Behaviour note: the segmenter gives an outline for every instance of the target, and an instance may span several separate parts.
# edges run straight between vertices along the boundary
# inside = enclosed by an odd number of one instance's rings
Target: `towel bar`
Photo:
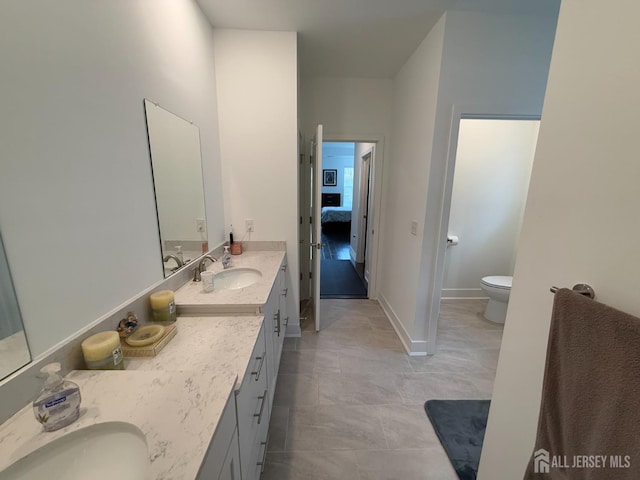
[[[586,284],[575,284],[572,289],[575,292],[593,299],[595,298],[595,291],[590,285]],[[551,293],[555,293],[560,289],[553,285],[550,289]]]

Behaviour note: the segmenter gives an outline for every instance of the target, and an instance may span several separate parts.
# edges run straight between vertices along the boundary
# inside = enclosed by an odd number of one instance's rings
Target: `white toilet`
[[[481,279],[481,287],[490,299],[484,313],[485,318],[493,322],[505,324],[507,309],[512,282],[512,276],[488,276]]]

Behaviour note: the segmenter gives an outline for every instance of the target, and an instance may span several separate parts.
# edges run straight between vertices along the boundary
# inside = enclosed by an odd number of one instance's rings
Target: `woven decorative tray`
[[[160,339],[153,343],[148,345],[136,347],[130,346],[123,341],[121,346],[124,357],[152,357],[157,355],[164,347],[177,333],[177,326],[173,324],[166,326],[164,335]]]

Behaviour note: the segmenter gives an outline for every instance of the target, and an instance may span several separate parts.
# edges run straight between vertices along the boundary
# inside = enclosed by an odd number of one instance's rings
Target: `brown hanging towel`
[[[557,480],[636,480],[640,478],[640,319],[585,297],[567,289],[559,289],[555,296],[548,345],[537,437],[534,452],[525,474],[524,479]]]

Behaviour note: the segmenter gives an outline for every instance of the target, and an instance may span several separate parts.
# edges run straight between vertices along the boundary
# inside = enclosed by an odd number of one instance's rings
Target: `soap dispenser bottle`
[[[222,258],[222,264],[224,269],[228,269],[232,266],[231,264],[232,260],[231,255],[229,251],[229,246],[224,246],[224,252]]]
[[[184,263],[184,257],[181,245],[177,245],[176,248],[176,256],[180,261],[183,265]]]
[[[67,381],[58,375],[60,368],[60,363],[52,363],[42,367],[41,372],[49,375],[41,392],[33,403],[33,408],[36,419],[43,425],[43,430],[49,432],[54,431],[64,427],[74,422],[79,416],[79,410],[81,399],[79,386],[73,382]]]

